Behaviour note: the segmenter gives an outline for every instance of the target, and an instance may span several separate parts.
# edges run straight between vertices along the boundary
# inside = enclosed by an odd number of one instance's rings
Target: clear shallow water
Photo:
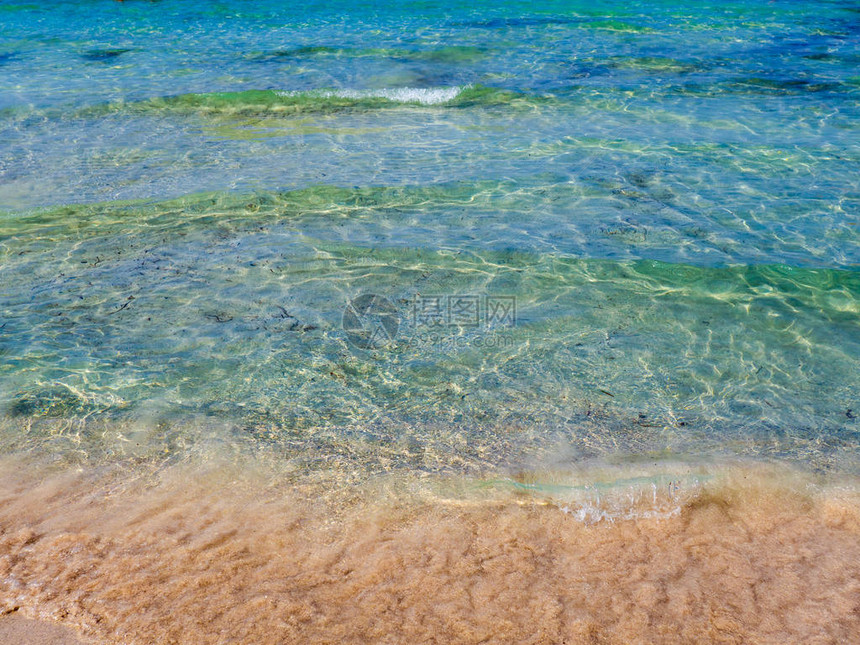
[[[79,2],[0,6],[0,207],[0,394],[11,446],[40,445],[112,454],[99,424],[115,424],[177,452],[210,426],[228,444],[266,445],[309,466],[343,459],[359,470],[476,471],[530,459],[557,461],[661,454],[773,456],[827,467],[853,462],[858,442],[860,342],[859,15],[852,3],[717,3],[692,9],[657,3],[607,5],[497,3],[465,9],[442,3],[283,7],[281,3]],[[353,345],[342,324],[348,302],[363,293],[381,294],[392,305],[398,333],[370,350]],[[433,295],[456,307],[477,296],[478,318],[432,329],[414,313]],[[516,318],[487,323],[488,298],[514,298]],[[379,331],[379,316],[365,316],[368,329]]]

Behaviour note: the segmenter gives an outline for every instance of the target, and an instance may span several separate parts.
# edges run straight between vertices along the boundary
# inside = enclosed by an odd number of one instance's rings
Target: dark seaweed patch
[[[333,55],[346,53],[350,50],[326,46],[302,46],[297,48],[281,49],[264,52],[255,53],[248,55],[248,59],[260,62],[267,62],[295,58],[308,57],[323,54],[329,54]]]
[[[760,77],[745,77],[714,84],[708,84],[688,83],[677,87],[681,94],[703,96],[714,96],[725,94],[770,96],[800,95],[822,92],[839,91],[844,87],[842,83],[834,82],[819,82],[807,79],[772,79]]]
[[[472,46],[450,46],[432,49],[380,48],[359,48],[320,46],[302,46],[294,48],[251,53],[245,56],[249,60],[260,63],[286,61],[296,59],[313,58],[319,56],[360,58],[365,57],[373,57],[383,59],[391,59],[410,62],[427,62],[445,64],[467,63],[484,57],[487,53],[484,48]]]
[[[81,54],[81,57],[86,60],[95,62],[113,60],[121,55],[131,51],[131,49],[121,48],[117,48],[115,49],[91,49]]]
[[[41,390],[21,393],[14,398],[8,410],[11,417],[66,417],[84,414],[93,411],[93,406],[66,388],[48,388]]]
[[[794,93],[817,92],[834,90],[839,88],[841,84],[829,82],[815,82],[811,80],[803,79],[772,79],[756,77],[740,79],[731,82],[729,86],[740,88],[748,88],[767,92],[782,93]]]

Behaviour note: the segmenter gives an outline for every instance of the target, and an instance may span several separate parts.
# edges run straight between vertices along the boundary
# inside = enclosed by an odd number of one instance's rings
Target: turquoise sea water
[[[477,472],[533,460],[560,465],[588,458],[733,455],[774,457],[821,467],[854,467],[860,433],[860,15],[855,2],[550,3],[306,3],[165,1],[0,3],[0,408],[7,447],[125,457],[139,442],[174,455],[202,441],[267,448],[305,469],[344,464],[355,471]]]

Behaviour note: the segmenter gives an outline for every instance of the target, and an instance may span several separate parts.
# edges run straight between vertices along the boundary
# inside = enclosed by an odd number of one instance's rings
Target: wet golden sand
[[[0,642],[9,645],[82,645],[76,637],[73,630],[51,622],[26,619],[14,612],[0,617]]]
[[[325,495],[311,485],[279,484],[263,475],[251,476],[234,467],[176,468],[143,477],[114,472],[46,472],[7,463],[0,478],[0,610],[73,627],[84,642],[101,643],[647,643],[860,643],[860,502],[853,481],[823,484],[808,477],[767,468],[735,467],[681,500],[676,512],[654,517],[583,522],[555,501],[507,489],[478,495],[430,495],[426,486],[388,484]]]

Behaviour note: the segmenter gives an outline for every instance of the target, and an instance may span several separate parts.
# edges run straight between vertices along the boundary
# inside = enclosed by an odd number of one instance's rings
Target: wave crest
[[[455,87],[421,88],[414,88],[410,87],[356,90],[351,89],[339,90],[285,91],[275,92],[278,96],[289,98],[296,98],[300,97],[329,99],[333,98],[348,99],[359,101],[366,99],[381,99],[398,103],[416,103],[424,105],[439,105],[451,102],[466,90],[471,89],[471,86]]]

